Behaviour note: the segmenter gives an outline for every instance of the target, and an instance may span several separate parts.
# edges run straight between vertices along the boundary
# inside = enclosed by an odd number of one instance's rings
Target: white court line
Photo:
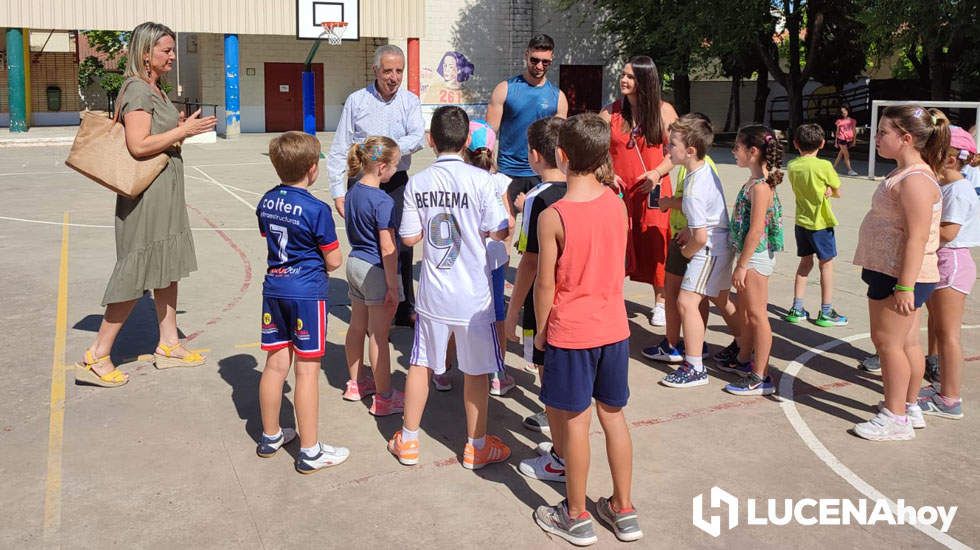
[[[221,188],[254,211],[256,207],[232,191],[226,186],[218,181],[202,170],[197,166],[192,167],[208,179],[212,183],[216,185]]]
[[[0,173],[0,177],[15,176],[30,175],[28,176],[43,175],[48,175],[71,174],[77,173],[77,172],[69,170],[67,171],[62,171],[40,172],[22,172],[4,173]]]
[[[265,193],[261,193],[244,189],[234,186],[227,184],[223,184],[227,187],[234,190],[248,194],[259,196],[263,196],[264,194]]]
[[[255,193],[253,192],[241,189],[225,184],[220,183],[214,178],[196,166],[193,166],[196,170],[208,178],[209,181],[220,187],[250,208],[254,212],[256,207],[247,202],[241,197],[234,193],[231,189],[236,189],[248,193]],[[345,224],[335,224],[335,229],[346,231]],[[262,196],[264,194],[256,193],[256,195]]]
[[[110,229],[114,229],[114,225],[83,224],[81,223],[72,223],[64,224],[60,222],[41,220],[18,218],[14,217],[0,216],[0,220],[49,225],[55,225],[59,226],[66,225],[70,227]],[[240,228],[231,228],[219,227],[215,228],[207,227],[191,228],[192,231],[257,231],[256,227]]]
[[[207,164],[193,165],[193,166],[185,164],[185,167],[191,167],[195,168],[200,167],[210,167],[233,166],[243,166],[260,165],[264,165],[271,164],[268,162],[240,162],[238,163],[219,163]]]
[[[836,339],[811,349],[801,354],[788,364],[779,382],[780,406],[793,428],[810,450],[839,476],[868,498],[887,502],[893,514],[897,514],[897,504],[865,481],[840,461],[815,435],[801,416],[796,406],[794,396],[794,383],[800,371],[807,362],[843,344],[871,337],[869,333],[862,333],[842,339]],[[948,548],[955,549],[969,549],[969,546],[930,525],[916,524],[911,525],[927,536]],[[963,329],[980,328],[980,325],[962,326]],[[868,442],[872,447],[875,442]]]

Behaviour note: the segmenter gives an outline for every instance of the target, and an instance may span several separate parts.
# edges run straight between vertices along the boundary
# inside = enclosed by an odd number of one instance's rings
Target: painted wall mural
[[[471,102],[471,96],[464,83],[474,75],[475,67],[462,53],[455,51],[448,51],[443,54],[437,67],[433,72],[431,67],[423,67],[422,82],[422,103],[431,104],[458,104]]]

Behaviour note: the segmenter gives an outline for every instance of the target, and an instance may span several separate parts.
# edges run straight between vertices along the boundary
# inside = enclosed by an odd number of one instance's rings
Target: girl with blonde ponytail
[[[404,407],[404,394],[391,386],[390,352],[388,336],[395,309],[403,297],[398,274],[394,200],[379,187],[396,173],[401,153],[395,141],[384,136],[371,136],[362,143],[352,145],[347,153],[348,174],[357,180],[345,195],[345,221],[351,249],[346,265],[346,270],[352,309],[350,324],[345,343],[346,358],[350,377],[342,398],[349,401],[358,401],[373,394],[373,401],[369,412],[376,416],[400,414]],[[370,371],[364,367],[363,354],[365,336],[369,341]]]

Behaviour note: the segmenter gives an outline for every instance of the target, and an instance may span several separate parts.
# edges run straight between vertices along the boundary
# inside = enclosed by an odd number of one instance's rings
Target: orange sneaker
[[[415,465],[419,463],[419,442],[417,439],[412,441],[402,441],[402,430],[397,431],[389,442],[387,448],[398,460],[402,465]]]
[[[463,460],[463,467],[472,470],[480,469],[489,464],[506,461],[510,456],[511,452],[509,448],[498,436],[486,435],[485,443],[483,448],[479,450],[469,443],[465,445]]]

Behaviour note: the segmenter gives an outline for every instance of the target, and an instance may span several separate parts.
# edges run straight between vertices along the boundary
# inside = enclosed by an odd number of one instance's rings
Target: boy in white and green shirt
[[[844,326],[848,324],[847,318],[835,311],[832,305],[833,279],[833,260],[837,254],[834,228],[838,223],[831,209],[830,197],[839,197],[840,180],[830,161],[818,158],[817,154],[824,145],[823,129],[818,124],[805,124],[797,128],[794,137],[794,144],[801,156],[788,163],[788,177],[796,199],[795,235],[800,263],[795,277],[794,298],[792,306],[784,319],[794,324],[810,318],[804,307],[804,296],[808,276],[814,265],[814,255],[819,262],[821,293],[821,309],[813,323],[823,327]]]

